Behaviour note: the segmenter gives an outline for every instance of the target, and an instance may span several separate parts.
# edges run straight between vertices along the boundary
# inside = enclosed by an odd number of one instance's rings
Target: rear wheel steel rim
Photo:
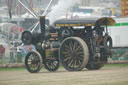
[[[82,45],[78,42],[74,41],[76,40],[71,39],[69,40],[67,40],[62,47],[63,52],[61,52],[62,59],[63,61],[61,62],[65,63],[65,66],[67,66],[71,69],[75,69],[79,68],[82,64],[84,56],[84,51]]]

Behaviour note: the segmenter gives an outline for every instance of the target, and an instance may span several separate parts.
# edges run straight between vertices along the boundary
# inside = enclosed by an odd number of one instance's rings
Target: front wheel
[[[42,66],[42,58],[39,52],[35,51],[31,51],[33,52],[30,52],[26,55],[25,60],[25,66],[27,70],[31,73],[36,73],[40,71]]]
[[[54,58],[52,59],[46,59],[45,64],[44,62],[44,66],[48,71],[53,72],[57,70],[58,70],[59,66],[59,60],[58,60]]]

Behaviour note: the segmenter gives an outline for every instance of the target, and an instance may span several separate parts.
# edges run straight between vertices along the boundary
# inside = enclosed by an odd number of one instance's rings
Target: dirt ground
[[[53,72],[49,72],[43,69],[38,73],[33,73],[35,74],[30,73],[25,70],[2,71],[0,71],[0,85],[128,85],[128,66],[126,67],[103,67],[103,68],[99,70],[89,71],[86,69],[82,70],[84,71],[74,72],[69,72],[63,69],[64,68],[57,70],[59,71]]]

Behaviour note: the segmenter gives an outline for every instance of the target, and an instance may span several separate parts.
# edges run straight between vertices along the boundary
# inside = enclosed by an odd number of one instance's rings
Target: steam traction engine
[[[108,35],[108,31],[107,26],[110,25],[114,25],[116,21],[111,18],[105,17],[98,19],[62,19],[58,20],[51,26],[45,26],[45,17],[40,17],[41,33],[32,33],[28,31],[24,31],[22,34],[22,40],[25,45],[29,45],[32,44],[36,47],[36,51],[29,52],[25,58],[25,65],[27,70],[32,73],[39,72],[43,64],[45,68],[49,71],[56,71],[59,67],[59,61],[65,69],[69,71],[79,71],[83,69],[84,68],[86,68],[90,70],[95,70],[99,69],[104,66],[105,63],[107,63],[107,57],[112,55],[111,54],[112,42],[112,38]]]

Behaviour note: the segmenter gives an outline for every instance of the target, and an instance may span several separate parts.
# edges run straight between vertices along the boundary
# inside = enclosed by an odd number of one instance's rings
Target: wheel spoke
[[[73,63],[73,59],[71,59],[68,65],[69,66],[71,67]]]
[[[83,56],[78,56],[77,59],[82,61],[83,60]]]
[[[33,60],[28,59],[28,62],[31,62]]]
[[[78,48],[76,52],[80,52],[83,51],[83,48],[80,46],[79,50]]]
[[[74,59],[74,65],[76,66],[78,65],[76,65],[77,61],[78,60]]]
[[[74,45],[72,40],[70,43],[72,50],[73,52]]]
[[[81,60],[78,60],[78,65],[81,65],[82,61],[81,63]]]
[[[68,55],[64,55],[64,58],[71,57],[73,57],[69,55],[71,54],[66,54]]]
[[[70,47],[68,50],[68,48],[64,48],[65,51],[68,52],[70,51]]]
[[[77,43],[75,42],[74,43],[73,48],[74,52],[77,46]]]
[[[79,66],[79,62],[77,58],[76,61],[76,66]]]
[[[56,64],[53,62],[52,65],[54,69],[56,65]]]
[[[62,52],[62,54],[67,55],[69,55],[70,52],[64,52],[66,51]]]
[[[71,48],[67,45],[65,45],[65,48],[68,52],[70,49]]]
[[[71,51],[73,50],[71,43],[69,43],[70,52]]]
[[[75,65],[75,59],[73,59],[73,63],[72,64],[74,65],[72,65],[74,69]]]
[[[75,52],[76,52],[82,47],[80,45],[76,48]]]
[[[73,57],[68,57],[64,59],[64,62],[72,58]]]
[[[83,61],[84,55],[79,55],[79,59],[80,57]]]
[[[83,55],[83,52],[77,52],[76,55]]]

